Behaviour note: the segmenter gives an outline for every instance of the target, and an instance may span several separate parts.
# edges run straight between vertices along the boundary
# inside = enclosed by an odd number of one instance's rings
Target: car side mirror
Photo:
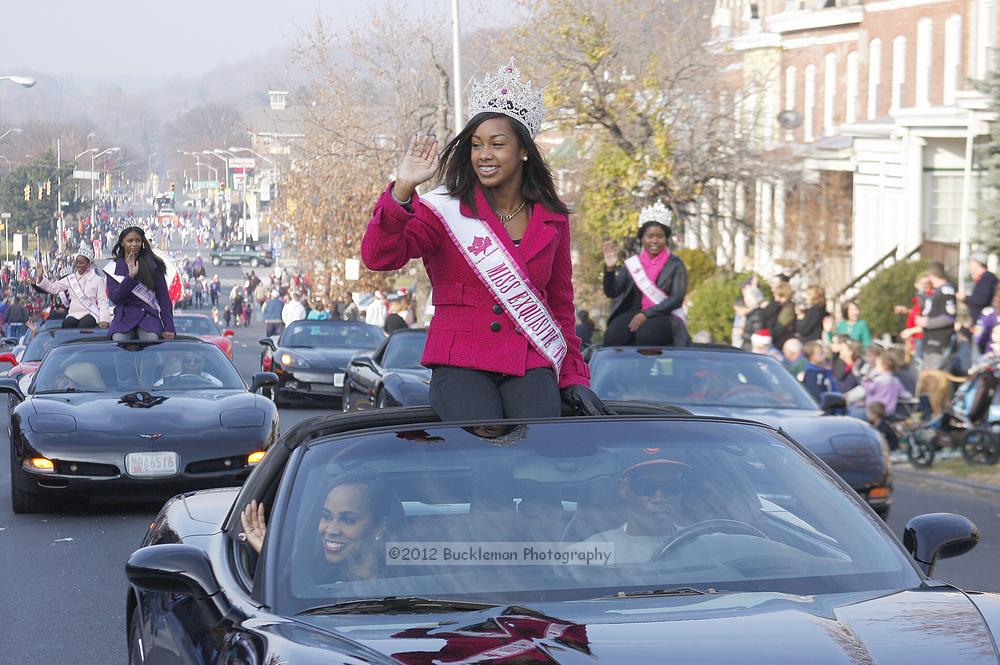
[[[259,339],[259,344],[272,350],[273,351],[277,349],[275,345],[274,340],[269,337]]]
[[[950,558],[962,555],[973,549],[979,540],[979,530],[973,522],[964,516],[950,513],[929,513],[913,517],[906,523],[903,536],[903,545],[928,576],[932,576],[937,559]]]
[[[15,356],[11,353],[4,353],[0,355],[0,363],[8,363],[14,366],[18,365],[18,362]]]
[[[351,359],[350,364],[353,365],[367,368],[373,370],[375,369],[375,365],[373,360],[371,356],[367,355],[361,355],[355,357]]]
[[[127,561],[125,573],[131,584],[143,591],[187,595],[204,604],[218,620],[230,614],[234,609],[220,588],[207,555],[204,551],[191,545],[179,544],[160,544],[144,547],[134,552]]]
[[[223,336],[226,337],[231,337],[235,335],[235,331],[231,330],[233,329],[228,329],[223,330]]]
[[[4,337],[3,340],[3,344],[9,346],[17,346],[19,343],[19,338],[15,337]]]
[[[2,377],[0,380],[0,393],[5,393],[14,395],[19,401],[23,401],[25,398],[24,392],[23,392],[16,378]]]
[[[819,406],[823,413],[827,415],[835,415],[845,413],[847,406],[846,401],[842,393],[836,392],[824,392],[820,394]]]
[[[275,385],[278,383],[278,376],[273,372],[259,372],[252,375],[251,392],[255,392],[264,387]]]

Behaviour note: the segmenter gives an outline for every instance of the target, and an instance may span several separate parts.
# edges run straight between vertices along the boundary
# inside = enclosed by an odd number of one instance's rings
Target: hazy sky
[[[373,5],[387,4],[399,8],[401,15],[423,4],[450,16],[451,0],[253,0],[4,0],[0,46],[1,75],[15,74],[28,69],[55,74],[164,78],[173,75],[200,74],[224,62],[231,62],[289,44],[321,12],[335,28],[362,17]],[[475,0],[462,0],[463,11]]]

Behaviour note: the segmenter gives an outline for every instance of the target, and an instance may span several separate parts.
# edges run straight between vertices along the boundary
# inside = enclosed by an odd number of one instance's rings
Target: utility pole
[[[454,112],[455,122],[455,134],[459,134],[464,126],[462,114],[460,48],[459,0],[452,0],[452,27],[453,71]]]
[[[61,198],[61,139],[57,138],[57,208],[56,212],[57,224],[56,232],[58,237],[57,240],[57,247],[61,256],[64,252],[64,223]]]

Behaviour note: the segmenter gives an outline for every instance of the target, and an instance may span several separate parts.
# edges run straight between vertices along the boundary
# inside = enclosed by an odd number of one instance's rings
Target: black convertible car
[[[825,461],[884,517],[890,512],[892,493],[892,474],[888,454],[877,432],[863,420],[830,414],[844,406],[840,394],[826,394],[824,405],[818,405],[796,379],[774,359],[734,348],[714,346],[687,347],[593,347],[588,350],[592,389],[602,398],[614,400],[632,400],[653,404],[669,404],[681,406],[696,414],[729,416],[761,421],[782,429]]]
[[[697,417],[647,406],[612,403],[618,416],[556,418],[518,423],[438,423],[428,407],[322,416],[299,423],[281,438],[241,488],[185,494],[166,504],[127,563],[127,637],[131,663],[386,663],[739,663],[743,665],[866,663],[998,663],[993,630],[1000,628],[1000,594],[967,593],[931,578],[937,559],[962,554],[977,544],[978,531],[967,518],[949,514],[923,515],[908,522],[902,546],[865,503],[810,452],[767,425],[729,419]],[[259,501],[251,528],[245,530],[240,515]]]
[[[124,497],[167,496],[183,490],[241,483],[275,440],[279,428],[275,404],[252,391],[276,381],[272,373],[257,374],[249,390],[232,364],[216,346],[191,338],[178,338],[169,342],[116,343],[104,339],[83,339],[53,348],[44,358],[25,395],[15,379],[0,378],[0,389],[20,401],[11,415],[10,473],[12,506],[15,513],[44,511],[56,500],[77,500],[99,495]]]
[[[377,350],[372,353],[359,353],[352,357],[347,366],[342,403],[343,412],[393,406],[423,406],[429,404],[428,392],[431,370],[420,364],[428,332],[422,329],[400,329],[389,335]]]
[[[323,320],[299,320],[288,325],[276,342],[270,337],[262,338],[261,371],[276,373],[279,382],[266,392],[279,405],[294,397],[340,398],[343,394],[346,366],[350,358],[360,351],[372,352],[386,339],[383,331],[375,326],[355,321]]]

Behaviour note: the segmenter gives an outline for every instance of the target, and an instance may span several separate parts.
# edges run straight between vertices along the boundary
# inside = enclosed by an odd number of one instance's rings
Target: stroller
[[[908,459],[914,467],[930,467],[936,456],[945,457],[945,449],[958,450],[965,461],[973,465],[994,465],[1000,458],[1000,404],[994,404],[1000,379],[997,366],[986,366],[972,376],[956,390],[949,407],[935,418],[926,394],[915,400],[900,402],[893,425],[902,446],[906,446]]]

